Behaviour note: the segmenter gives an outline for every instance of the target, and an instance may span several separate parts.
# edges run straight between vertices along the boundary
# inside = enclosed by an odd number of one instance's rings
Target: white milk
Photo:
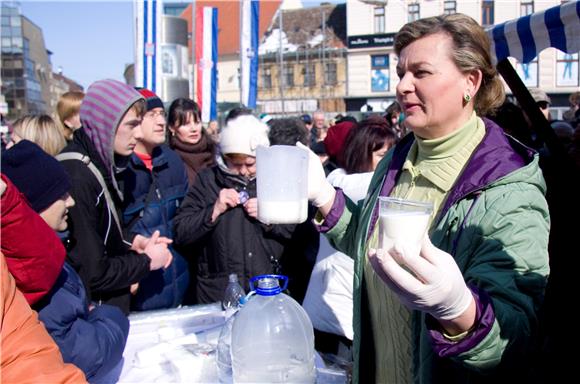
[[[306,220],[308,211],[308,203],[307,199],[303,199],[294,201],[266,201],[258,199],[258,220],[266,224],[295,224],[304,222]]]
[[[389,212],[379,216],[379,248],[387,250],[392,248],[396,242],[403,245],[415,247],[419,249],[429,221],[430,214],[421,212]]]

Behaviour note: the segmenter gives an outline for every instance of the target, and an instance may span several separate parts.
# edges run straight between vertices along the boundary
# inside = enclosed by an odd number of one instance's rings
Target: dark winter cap
[[[6,175],[19,190],[23,193],[33,209],[39,213],[69,192],[71,186],[71,182],[69,177],[62,165],[53,157],[44,152],[39,146],[34,143],[27,140],[22,140],[2,154],[1,161],[2,173]]]
[[[153,92],[148,89],[136,87],[135,89],[145,98],[146,102],[146,110],[149,111],[155,108],[160,108],[164,109],[164,105],[161,99]]]
[[[346,121],[336,124],[328,129],[327,135],[324,140],[326,151],[330,158],[334,161],[340,160],[343,153],[347,135],[356,125],[355,123],[349,121]]]
[[[305,114],[300,116],[301,120],[306,124],[311,124],[312,122],[311,116],[307,114]]]

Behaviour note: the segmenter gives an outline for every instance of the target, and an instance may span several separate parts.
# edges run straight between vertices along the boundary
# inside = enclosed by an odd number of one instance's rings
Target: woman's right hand
[[[226,188],[221,190],[216,201],[214,205],[212,216],[212,223],[216,221],[218,217],[231,207],[235,207],[240,203],[239,194],[235,189],[230,188]]]
[[[300,142],[295,145],[307,151],[309,156],[308,163],[308,199],[315,207],[319,208],[322,214],[325,215],[332,205],[336,192],[333,186],[327,181],[323,166],[318,156],[311,150]]]

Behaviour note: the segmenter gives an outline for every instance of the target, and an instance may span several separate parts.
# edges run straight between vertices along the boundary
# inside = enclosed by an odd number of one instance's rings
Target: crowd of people
[[[63,94],[53,116],[25,115],[12,123],[10,141],[2,144],[1,168],[2,376],[8,383],[25,377],[52,382],[116,382],[129,330],[128,313],[221,301],[230,274],[235,273],[247,292],[250,278],[262,274],[288,274],[290,295],[303,305],[315,326],[317,350],[331,352],[353,362],[352,382],[477,382],[522,377],[539,347],[539,321],[549,274],[550,212],[540,158],[551,154],[531,128],[525,112],[505,98],[503,85],[489,55],[490,41],[481,27],[466,15],[454,14],[418,20],[405,25],[394,38],[398,72],[397,99],[387,110],[358,120],[351,116],[336,116],[331,123],[322,109],[303,116],[276,118],[241,107],[230,110],[221,129],[218,121],[202,122],[200,108],[195,101],[182,97],[165,104],[154,92],[112,80],[98,80],[85,91]],[[256,149],[262,145],[296,145],[308,152],[308,221],[295,224],[263,224],[258,219]],[[379,248],[378,201],[381,196],[431,202],[434,208],[418,255],[403,247]],[[571,107],[562,121],[550,121],[569,156],[580,166],[580,92],[570,96]],[[534,92],[538,107],[547,112],[551,101],[544,92]]]

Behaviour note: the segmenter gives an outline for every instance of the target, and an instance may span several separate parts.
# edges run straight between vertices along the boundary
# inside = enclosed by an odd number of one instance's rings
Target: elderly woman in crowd
[[[354,382],[488,382],[516,375],[521,378],[529,356],[548,274],[548,251],[549,213],[544,195],[546,189],[536,153],[506,136],[496,124],[481,117],[504,101],[503,88],[489,55],[490,42],[484,31],[473,19],[459,13],[417,20],[402,27],[395,39],[395,51],[399,56],[397,98],[406,116],[405,125],[412,130],[378,165],[364,201],[358,206],[327,182],[319,162],[311,161],[309,168],[309,198],[319,209],[319,227],[336,247],[355,258],[354,299]],[[430,218],[428,232],[418,253],[397,245],[378,250],[378,196],[387,196],[432,203],[434,208]]]
[[[236,273],[245,289],[249,289],[249,279],[257,275],[277,272],[285,245],[289,242],[294,226],[261,224],[257,219],[256,176],[257,169],[256,152],[258,145],[269,146],[268,127],[252,115],[241,115],[229,120],[222,132],[220,142],[221,156],[218,164],[199,173],[196,180],[189,190],[174,220],[174,239],[177,245],[188,247],[190,253],[183,253],[191,263],[196,263],[196,290],[194,302],[209,303],[222,300],[229,274]]]

